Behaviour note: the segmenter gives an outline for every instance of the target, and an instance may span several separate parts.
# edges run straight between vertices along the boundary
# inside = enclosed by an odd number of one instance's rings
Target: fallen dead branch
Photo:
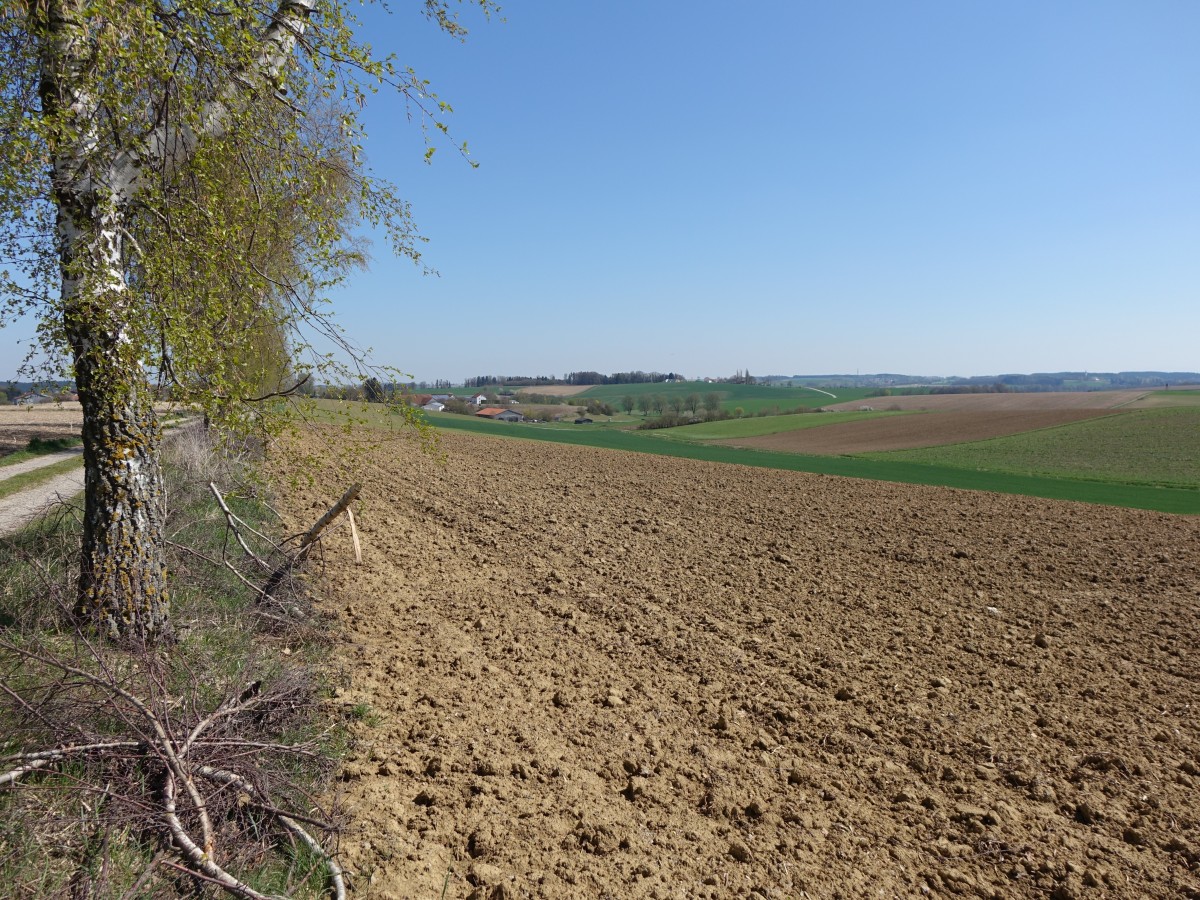
[[[358,496],[362,487],[361,483],[354,483],[339,499],[302,537],[300,543],[300,550],[302,554],[316,540],[324,529],[344,511],[348,508],[350,503]]]
[[[315,853],[324,858],[333,887],[333,895],[340,900],[345,900],[345,885],[342,871],[334,859],[326,853],[320,844],[291,816],[273,807],[259,803],[255,807],[271,812],[280,823],[291,832]],[[200,775],[220,784],[237,786],[251,795],[259,793],[258,788],[236,773],[216,769],[203,765],[197,770]]]
[[[26,774],[77,754],[136,748],[141,744],[136,741],[117,741],[112,742],[78,745],[33,752],[8,755],[0,758],[0,762],[7,764],[18,763],[16,767],[0,775],[0,786],[13,783]]]
[[[272,568],[256,554],[249,546],[243,536],[239,527],[243,527],[260,537],[263,537],[248,525],[231,511],[214,482],[209,482],[209,487],[225,517],[229,528],[246,555],[253,560],[265,571],[270,572]]]
[[[349,522],[356,563],[361,564],[362,558],[361,544],[356,522],[350,505],[360,492],[362,485],[358,483],[353,485],[304,533],[296,535],[271,548],[277,552],[283,552],[286,545],[298,538],[299,544],[295,552],[274,568],[252,549],[242,531],[247,532],[265,541],[265,537],[247,524],[231,510],[215,482],[209,482],[208,487],[225,517],[228,529],[248,559],[252,560],[261,570],[270,573],[263,587],[257,586],[232,563],[222,547],[220,564],[229,570],[248,588],[257,594],[260,601],[272,599],[288,574],[305,560],[327,527],[344,512]]]
[[[269,711],[263,708],[286,699],[264,690],[262,682],[253,682],[189,724],[172,716],[173,703],[154,674],[154,664],[149,658],[139,660],[131,667],[152,679],[147,700],[123,684],[126,675],[115,674],[85,638],[80,638],[96,669],[63,659],[43,647],[29,648],[0,639],[0,649],[24,660],[39,671],[56,670],[62,678],[49,693],[85,691],[90,702],[106,704],[137,737],[85,740],[0,757],[0,785],[13,789],[21,779],[69,760],[84,760],[100,766],[137,760],[142,767],[158,774],[149,783],[157,786],[147,803],[170,837],[170,849],[190,873],[246,900],[278,900],[258,891],[218,862],[218,837],[209,808],[210,802],[231,786],[244,793],[252,806],[313,852],[327,871],[330,897],[341,900],[346,896],[342,869],[324,847],[299,821],[325,828],[320,819],[288,812],[272,801],[261,786],[240,772],[212,763],[213,754],[240,741],[218,734],[209,742],[207,736],[239,721]],[[287,752],[290,746],[258,744]],[[205,782],[216,786],[206,794],[200,787]]]

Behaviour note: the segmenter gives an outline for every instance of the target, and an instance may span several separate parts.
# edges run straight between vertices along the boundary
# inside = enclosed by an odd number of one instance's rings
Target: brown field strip
[[[1004,411],[984,412],[952,410],[863,420],[756,437],[725,440],[723,444],[767,450],[824,455],[839,455],[919,448],[983,440],[1119,413],[1101,409],[1050,409],[1038,411]]]
[[[1145,391],[1101,391],[1095,392],[1044,392],[976,394],[938,394],[878,397],[830,405],[824,408],[835,410],[855,410],[865,406],[871,406],[878,410],[989,411],[1091,409],[1113,409],[1132,402],[1145,395]]]
[[[51,403],[28,406],[0,406],[0,455],[24,448],[31,438],[49,439],[79,437],[83,421],[81,405],[76,402],[65,402],[61,404]]]

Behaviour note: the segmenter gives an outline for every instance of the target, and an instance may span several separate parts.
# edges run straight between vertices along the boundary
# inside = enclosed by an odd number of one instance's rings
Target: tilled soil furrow
[[[378,456],[360,513],[366,561],[355,568],[339,534],[329,538],[320,588],[340,618],[339,655],[348,672],[346,703],[369,703],[380,719],[360,722],[339,786],[356,819],[341,848],[360,896],[385,897],[551,897],[850,897],[954,894],[985,897],[1200,897],[1195,793],[1200,767],[1194,709],[1200,701],[1196,646],[1200,623],[1200,524],[1193,518],[933,488],[876,483],[446,433],[447,464],[392,448]],[[332,499],[314,486],[289,498],[297,527]]]

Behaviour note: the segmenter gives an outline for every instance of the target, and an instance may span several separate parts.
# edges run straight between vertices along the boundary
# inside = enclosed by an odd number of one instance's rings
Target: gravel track
[[[61,461],[82,455],[82,448],[47,454],[21,462],[5,466],[0,466],[0,481],[4,481],[17,475],[32,471],[49,466]]]
[[[42,515],[55,504],[69,500],[82,492],[84,485],[84,471],[82,466],[77,470],[62,474],[48,481],[7,497],[0,499],[0,535],[12,534],[24,527],[32,520]]]

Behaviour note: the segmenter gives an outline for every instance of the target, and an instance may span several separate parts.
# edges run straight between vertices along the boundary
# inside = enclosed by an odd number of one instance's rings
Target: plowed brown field
[[[720,442],[728,445],[780,451],[824,455],[850,454],[919,448],[982,440],[1060,425],[1095,417],[1118,414],[1106,409],[1052,409],[1048,410],[998,410],[989,412],[962,410],[947,410],[930,413],[867,419],[750,438],[734,439]]]
[[[80,404],[72,401],[59,404],[41,404],[30,406],[0,406],[0,455],[24,448],[32,437],[47,439],[79,436],[83,419]]]
[[[447,432],[445,467],[400,445],[380,452],[360,510],[365,563],[353,566],[344,529],[329,537],[316,583],[340,621],[336,655],[350,676],[341,700],[371,705],[381,720],[356,723],[357,746],[338,783],[355,818],[340,846],[358,896],[386,898],[883,897],[941,896],[1086,898],[1200,897],[1200,734],[1200,519],[1006,496],[858,481]],[[315,486],[286,494],[294,526],[309,525],[341,489],[320,471]]]
[[[1098,391],[1094,392],[1067,392],[917,395],[874,398],[830,405],[825,408],[836,410],[855,410],[867,404],[877,409],[989,411],[1023,410],[1113,409],[1135,401],[1145,395],[1146,391]]]

